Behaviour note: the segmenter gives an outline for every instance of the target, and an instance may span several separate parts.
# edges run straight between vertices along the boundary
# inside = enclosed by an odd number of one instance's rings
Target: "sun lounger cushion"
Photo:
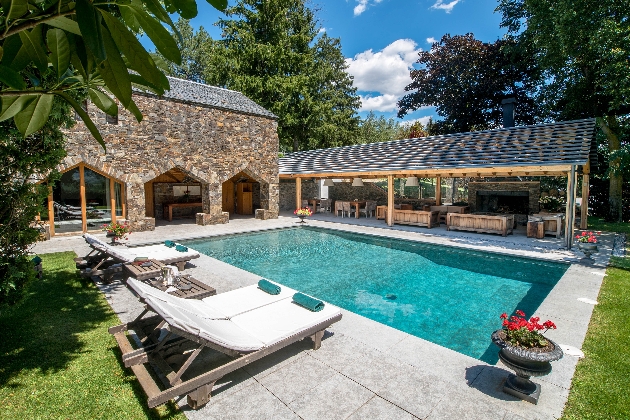
[[[114,247],[102,241],[98,238],[89,234],[83,234],[84,238],[91,246],[104,252],[121,261],[128,262],[132,262],[135,258],[140,256],[158,260],[167,263],[183,261],[199,257],[199,252],[189,249],[185,252],[179,252],[167,247],[163,244],[144,246],[129,248]]]
[[[291,296],[297,291],[282,285],[281,292],[277,295],[271,295],[262,291],[256,285],[252,285],[233,290],[228,293],[222,293],[212,296],[204,298],[203,301],[209,303],[214,308],[220,311],[230,318],[249,311],[253,309],[268,305],[281,300],[290,300]]]
[[[243,352],[253,351],[276,343],[290,336],[334,317],[340,313],[340,309],[328,304],[319,312],[311,312],[293,303],[288,296],[271,303],[261,306],[256,306],[234,316],[229,317],[221,312],[213,302],[213,297],[198,301],[188,300],[169,295],[131,278],[127,282],[145,301],[155,311],[170,325],[179,329],[230,349]],[[256,292],[265,297],[261,301],[281,295],[269,295],[259,290],[254,286],[250,286],[246,291],[231,295],[235,292],[224,293],[224,305],[231,297],[236,302],[248,293]],[[220,313],[224,318],[217,317]]]
[[[340,309],[332,305],[328,304],[319,312],[312,312],[296,304],[290,299],[284,299],[269,305],[232,317],[231,321],[243,330],[249,333],[257,339],[263,342],[265,346],[270,346],[278,342],[287,337],[332,318],[340,313]]]

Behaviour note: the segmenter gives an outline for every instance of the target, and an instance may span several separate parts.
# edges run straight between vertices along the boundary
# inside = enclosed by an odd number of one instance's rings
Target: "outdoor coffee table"
[[[165,285],[161,277],[161,268],[165,265],[158,260],[149,260],[152,264],[151,266],[143,267],[132,262],[124,264],[124,268],[127,275],[125,278],[130,276],[142,281],[160,290],[165,291],[170,287],[177,289],[169,292],[171,295],[188,299],[202,299],[216,294],[216,290],[210,286],[186,274],[181,274],[173,286]]]
[[[214,288],[196,279],[189,275],[180,275],[174,282],[173,286],[166,285],[161,278],[156,278],[144,280],[144,282],[160,290],[166,291],[171,287],[175,289],[167,293],[175,296],[187,299],[202,299],[206,297],[215,295],[216,291]]]
[[[133,262],[124,263],[125,279],[128,277],[132,277],[139,280],[144,280],[157,277],[161,275],[161,268],[165,265],[157,260],[152,259],[147,261],[153,263],[150,266],[144,267]]]

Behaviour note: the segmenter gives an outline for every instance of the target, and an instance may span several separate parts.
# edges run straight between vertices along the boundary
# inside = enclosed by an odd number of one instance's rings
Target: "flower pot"
[[[541,389],[540,385],[533,382],[529,379],[532,376],[543,376],[549,374],[552,369],[550,362],[558,360],[563,357],[562,349],[553,341],[545,338],[549,343],[548,347],[542,351],[539,349],[532,349],[515,346],[504,340],[505,336],[505,331],[501,329],[492,333],[491,337],[493,342],[500,348],[499,354],[499,358],[505,366],[514,371],[516,375],[510,374],[506,380],[503,391],[509,394],[534,404],[537,404]]]
[[[296,223],[305,223],[305,220],[304,220],[306,216],[298,215],[298,216],[300,220],[300,221]]]

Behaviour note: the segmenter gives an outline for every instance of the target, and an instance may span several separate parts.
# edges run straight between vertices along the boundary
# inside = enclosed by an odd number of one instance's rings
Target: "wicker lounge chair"
[[[259,289],[255,285],[195,301],[175,297],[134,279],[129,279],[128,284],[146,305],[147,309],[132,322],[110,328],[122,352],[122,360],[126,367],[131,367],[148,397],[148,406],[152,408],[181,395],[186,395],[190,408],[197,409],[209,401],[214,384],[225,375],[297,341],[310,336],[314,344],[314,349],[319,349],[325,329],[342,318],[340,309],[327,303],[320,312],[312,312],[294,303],[291,297],[295,291],[283,286],[280,295],[271,295]],[[192,377],[186,377],[186,372],[200,352],[206,347],[228,355],[235,360]],[[166,380],[166,389],[161,390],[146,368],[146,362],[157,366]],[[131,329],[142,341],[142,346],[135,350],[130,343],[131,337],[124,333]],[[165,359],[176,360],[185,352],[188,357],[171,366]],[[145,318],[148,311],[157,313],[154,317]],[[158,323],[155,327],[146,329],[152,323]],[[173,357],[173,348],[178,352],[177,357]]]
[[[191,249],[185,252],[180,252],[173,248],[169,248],[162,244],[129,248],[124,248],[114,247],[89,234],[84,234],[83,236],[92,249],[89,254],[85,257],[75,259],[77,266],[81,271],[82,276],[86,277],[99,276],[105,281],[109,281],[117,273],[122,272],[122,263],[131,262],[137,257],[144,257],[157,260],[165,264],[175,264],[180,271],[185,270],[185,264],[192,259],[199,258],[200,254],[196,251]]]

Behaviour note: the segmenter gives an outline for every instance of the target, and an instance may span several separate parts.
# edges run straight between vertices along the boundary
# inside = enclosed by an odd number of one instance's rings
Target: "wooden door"
[[[234,183],[231,181],[227,181],[222,184],[222,211],[229,212],[231,216],[234,212]]]
[[[237,214],[249,215],[253,214],[253,202],[252,183],[238,183],[237,186]]]

